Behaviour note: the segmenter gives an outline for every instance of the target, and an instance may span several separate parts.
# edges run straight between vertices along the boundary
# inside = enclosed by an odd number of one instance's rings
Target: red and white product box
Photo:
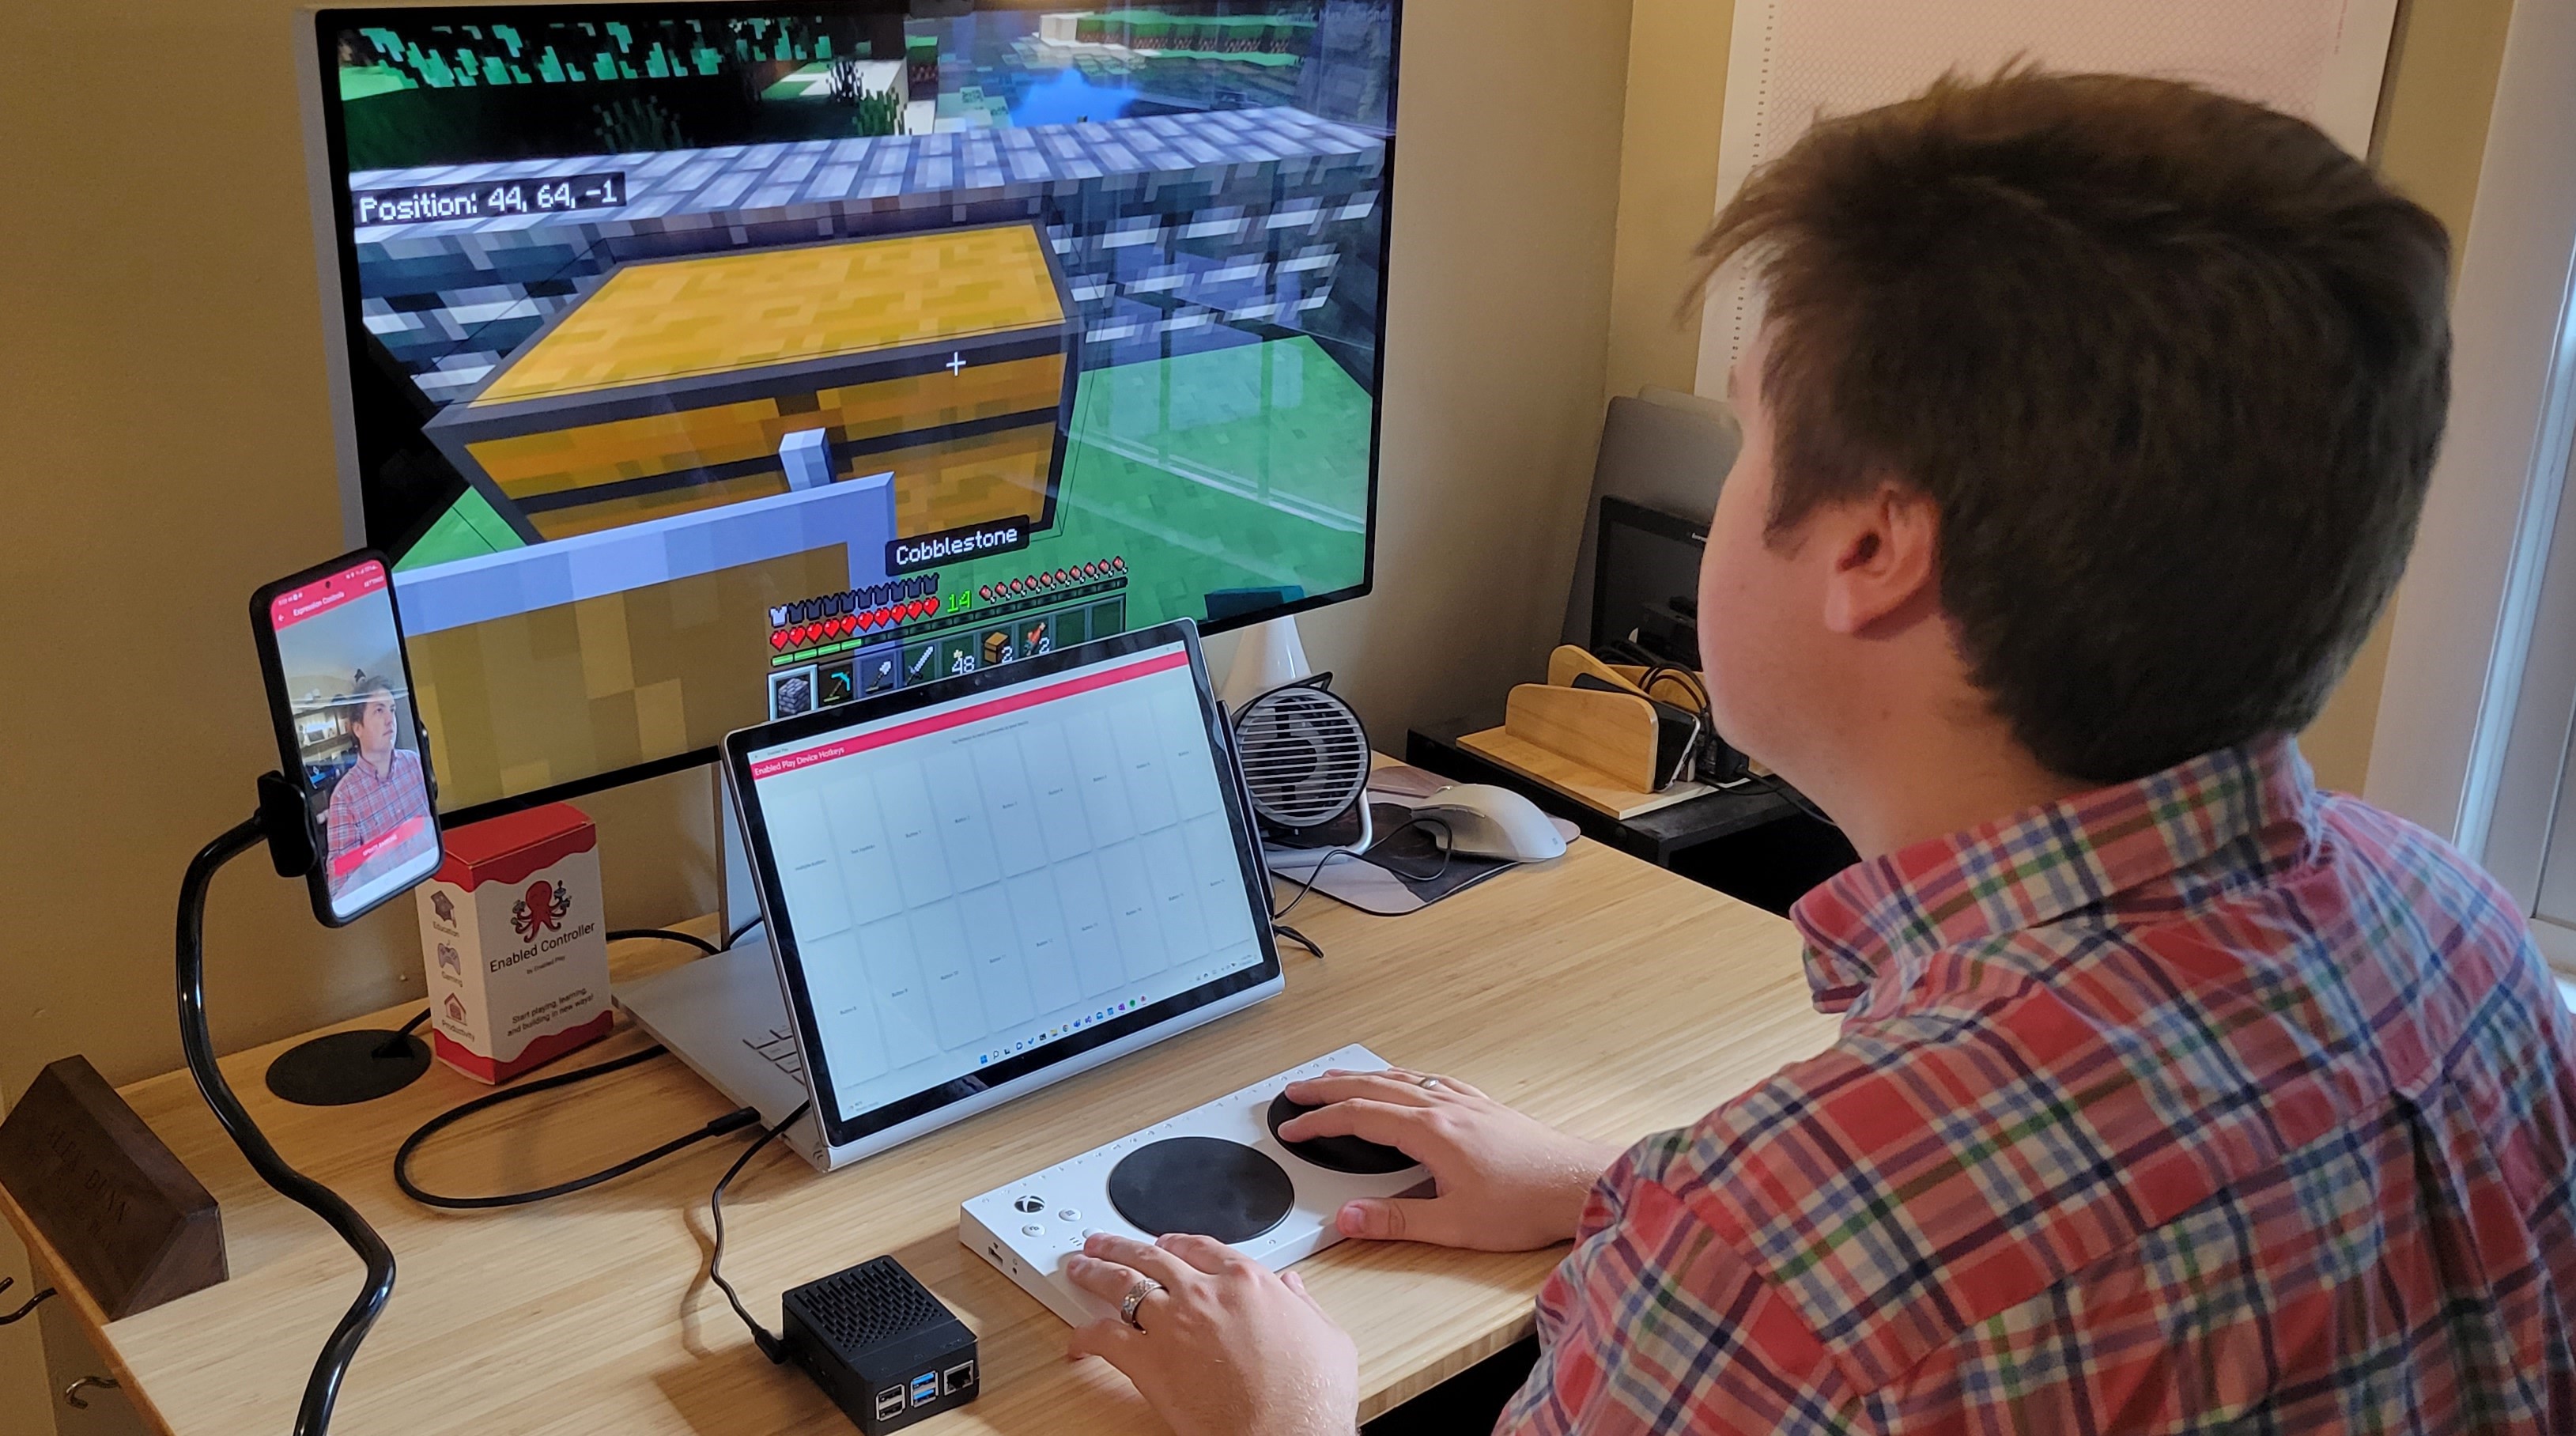
[[[613,1022],[595,827],[577,808],[559,803],[478,823],[445,834],[445,859],[435,876],[417,890],[432,1022],[431,1046],[438,1059],[465,1075],[493,1084],[505,1081],[608,1034]]]

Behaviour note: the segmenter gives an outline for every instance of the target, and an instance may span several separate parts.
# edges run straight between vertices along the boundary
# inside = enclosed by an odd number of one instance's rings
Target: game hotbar
[[[1222,625],[1361,590],[1369,579],[1396,22],[1393,0],[1270,0],[1115,8],[922,1],[797,7],[599,5],[323,11],[320,21],[357,472],[368,540],[393,555],[422,714],[450,812],[711,748],[729,729],[997,664],[1182,615]]]

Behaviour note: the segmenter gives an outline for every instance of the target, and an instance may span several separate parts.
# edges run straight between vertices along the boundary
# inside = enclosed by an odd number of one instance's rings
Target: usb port
[[[911,1405],[916,1407],[925,1405],[936,1399],[939,1393],[939,1382],[936,1373],[924,1373],[913,1378],[909,1384],[909,1397]]]
[[[975,1363],[971,1360],[947,1369],[942,1376],[942,1394],[954,1394],[972,1385],[975,1380]]]
[[[876,1417],[881,1420],[888,1419],[902,1412],[905,1406],[905,1388],[900,1384],[883,1390],[877,1395],[875,1407]]]

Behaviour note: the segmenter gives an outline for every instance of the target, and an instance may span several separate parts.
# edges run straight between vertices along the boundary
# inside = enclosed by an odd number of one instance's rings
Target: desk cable
[[[1347,849],[1329,848],[1302,880],[1284,873],[1278,874],[1282,879],[1298,886],[1298,891],[1285,906],[1274,909],[1269,915],[1273,932],[1305,948],[1320,962],[1325,959],[1325,953],[1319,944],[1282,920],[1313,890],[1323,869],[1335,856],[1345,854]]]
[[[720,1271],[726,1236],[722,1201],[726,1190],[751,1160],[812,1109],[810,1099],[777,1123],[763,1130],[759,1139],[745,1148],[713,1187],[710,1198],[714,1242],[708,1264],[708,1276],[749,1331],[758,1349],[774,1364],[785,1364],[790,1354],[783,1339],[763,1326],[748,1312],[735,1289]]]
[[[478,1097],[429,1119],[402,1141],[393,1160],[393,1179],[404,1195],[420,1205],[447,1210],[487,1210],[528,1205],[575,1193],[616,1179],[708,1139],[723,1136],[759,1124],[757,1109],[740,1107],[642,1153],[584,1176],[529,1191],[456,1197],[424,1190],[412,1179],[409,1163],[429,1137],[477,1113],[540,1093],[578,1084],[669,1054],[667,1048],[656,1043],[632,1053]],[[664,929],[626,929],[607,934],[615,939],[646,938],[681,941],[714,956],[724,949],[690,934]],[[727,946],[758,922],[758,918],[728,934]]]
[[[1371,846],[1370,852],[1412,830],[1437,831],[1434,840],[1439,852],[1439,865],[1428,874],[1408,871],[1396,865],[1391,858],[1371,859],[1345,848],[1330,848],[1302,878],[1283,871],[1275,875],[1298,889],[1286,905],[1271,912],[1272,932],[1308,950],[1320,963],[1326,956],[1319,944],[1283,920],[1315,887],[1323,870],[1338,855],[1376,862],[1399,878],[1412,882],[1434,882],[1445,874],[1451,862],[1453,837],[1449,824],[1438,818],[1414,817],[1392,829]]]

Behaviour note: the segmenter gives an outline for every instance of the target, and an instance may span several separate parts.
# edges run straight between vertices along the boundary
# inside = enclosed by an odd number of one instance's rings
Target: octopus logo
[[[558,931],[571,906],[569,890],[542,880],[531,884],[512,910],[512,925],[521,941],[533,940],[540,930]]]

